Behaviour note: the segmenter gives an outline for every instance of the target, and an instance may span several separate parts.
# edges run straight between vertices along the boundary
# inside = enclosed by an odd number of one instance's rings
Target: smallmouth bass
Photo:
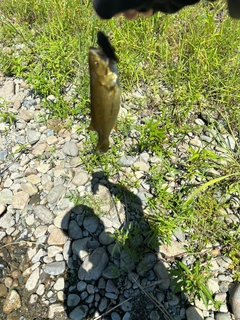
[[[94,153],[98,151],[105,152],[109,149],[109,137],[113,127],[117,133],[117,119],[120,107],[120,90],[118,74],[116,64],[118,60],[115,54],[115,50],[111,45],[107,37],[101,31],[97,35],[99,48],[90,47],[89,52],[89,61],[90,83],[91,111],[91,122],[88,130],[95,130],[98,134],[98,143]]]

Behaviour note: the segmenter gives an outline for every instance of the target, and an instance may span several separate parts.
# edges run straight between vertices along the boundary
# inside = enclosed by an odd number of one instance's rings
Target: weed
[[[220,305],[219,302],[215,302],[213,298],[212,294],[207,287],[207,281],[210,277],[209,273],[206,269],[202,271],[201,266],[199,260],[190,268],[180,261],[176,261],[177,269],[171,270],[169,272],[174,279],[171,283],[175,293],[180,292],[186,292],[191,294],[192,299],[197,298],[202,301],[207,308],[209,303],[215,304],[216,309],[219,309]]]

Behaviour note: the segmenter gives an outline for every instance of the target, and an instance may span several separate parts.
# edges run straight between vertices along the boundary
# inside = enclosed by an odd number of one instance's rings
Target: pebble
[[[204,319],[203,314],[201,310],[195,307],[189,307],[186,311],[187,320],[202,320]]]
[[[13,310],[17,310],[17,309],[21,308],[21,300],[20,296],[16,290],[11,290],[8,294],[4,302],[3,308],[3,312],[7,314],[10,314]]]
[[[95,280],[99,279],[102,274],[103,270],[104,270],[108,263],[108,256],[104,248],[101,247],[94,250],[93,253],[86,257],[83,263],[80,267],[78,273],[78,278],[81,280],[89,281],[91,280]]]
[[[63,261],[59,261],[61,262],[53,262],[45,265],[44,270],[45,273],[52,275],[59,275],[63,273],[64,273],[65,269],[65,262]]]

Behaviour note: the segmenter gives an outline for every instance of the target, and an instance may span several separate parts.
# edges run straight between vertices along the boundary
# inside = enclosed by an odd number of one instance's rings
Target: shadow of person
[[[67,229],[65,220],[63,229],[67,230],[69,240],[64,247],[64,257],[67,261],[68,269],[67,275],[65,280],[64,299],[66,313],[70,319],[78,320],[91,319],[122,319],[127,320],[172,319],[162,304],[169,298],[169,292],[170,281],[168,273],[162,261],[158,259],[154,249],[157,241],[151,234],[151,229],[145,217],[141,199],[122,185],[111,182],[103,172],[95,172],[92,177],[91,184],[86,187],[88,195],[82,198],[83,202],[72,208],[68,215]]]

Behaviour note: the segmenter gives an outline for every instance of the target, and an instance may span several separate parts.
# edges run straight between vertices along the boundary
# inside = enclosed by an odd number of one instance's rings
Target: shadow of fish
[[[105,152],[109,149],[109,137],[113,127],[117,133],[117,119],[120,107],[120,91],[118,75],[116,64],[118,60],[115,54],[115,50],[111,45],[107,37],[102,32],[98,32],[98,42],[99,48],[95,48],[91,47],[89,50],[89,61],[90,83],[91,107],[91,121],[89,129],[98,132],[98,143],[94,153],[98,151]]]

